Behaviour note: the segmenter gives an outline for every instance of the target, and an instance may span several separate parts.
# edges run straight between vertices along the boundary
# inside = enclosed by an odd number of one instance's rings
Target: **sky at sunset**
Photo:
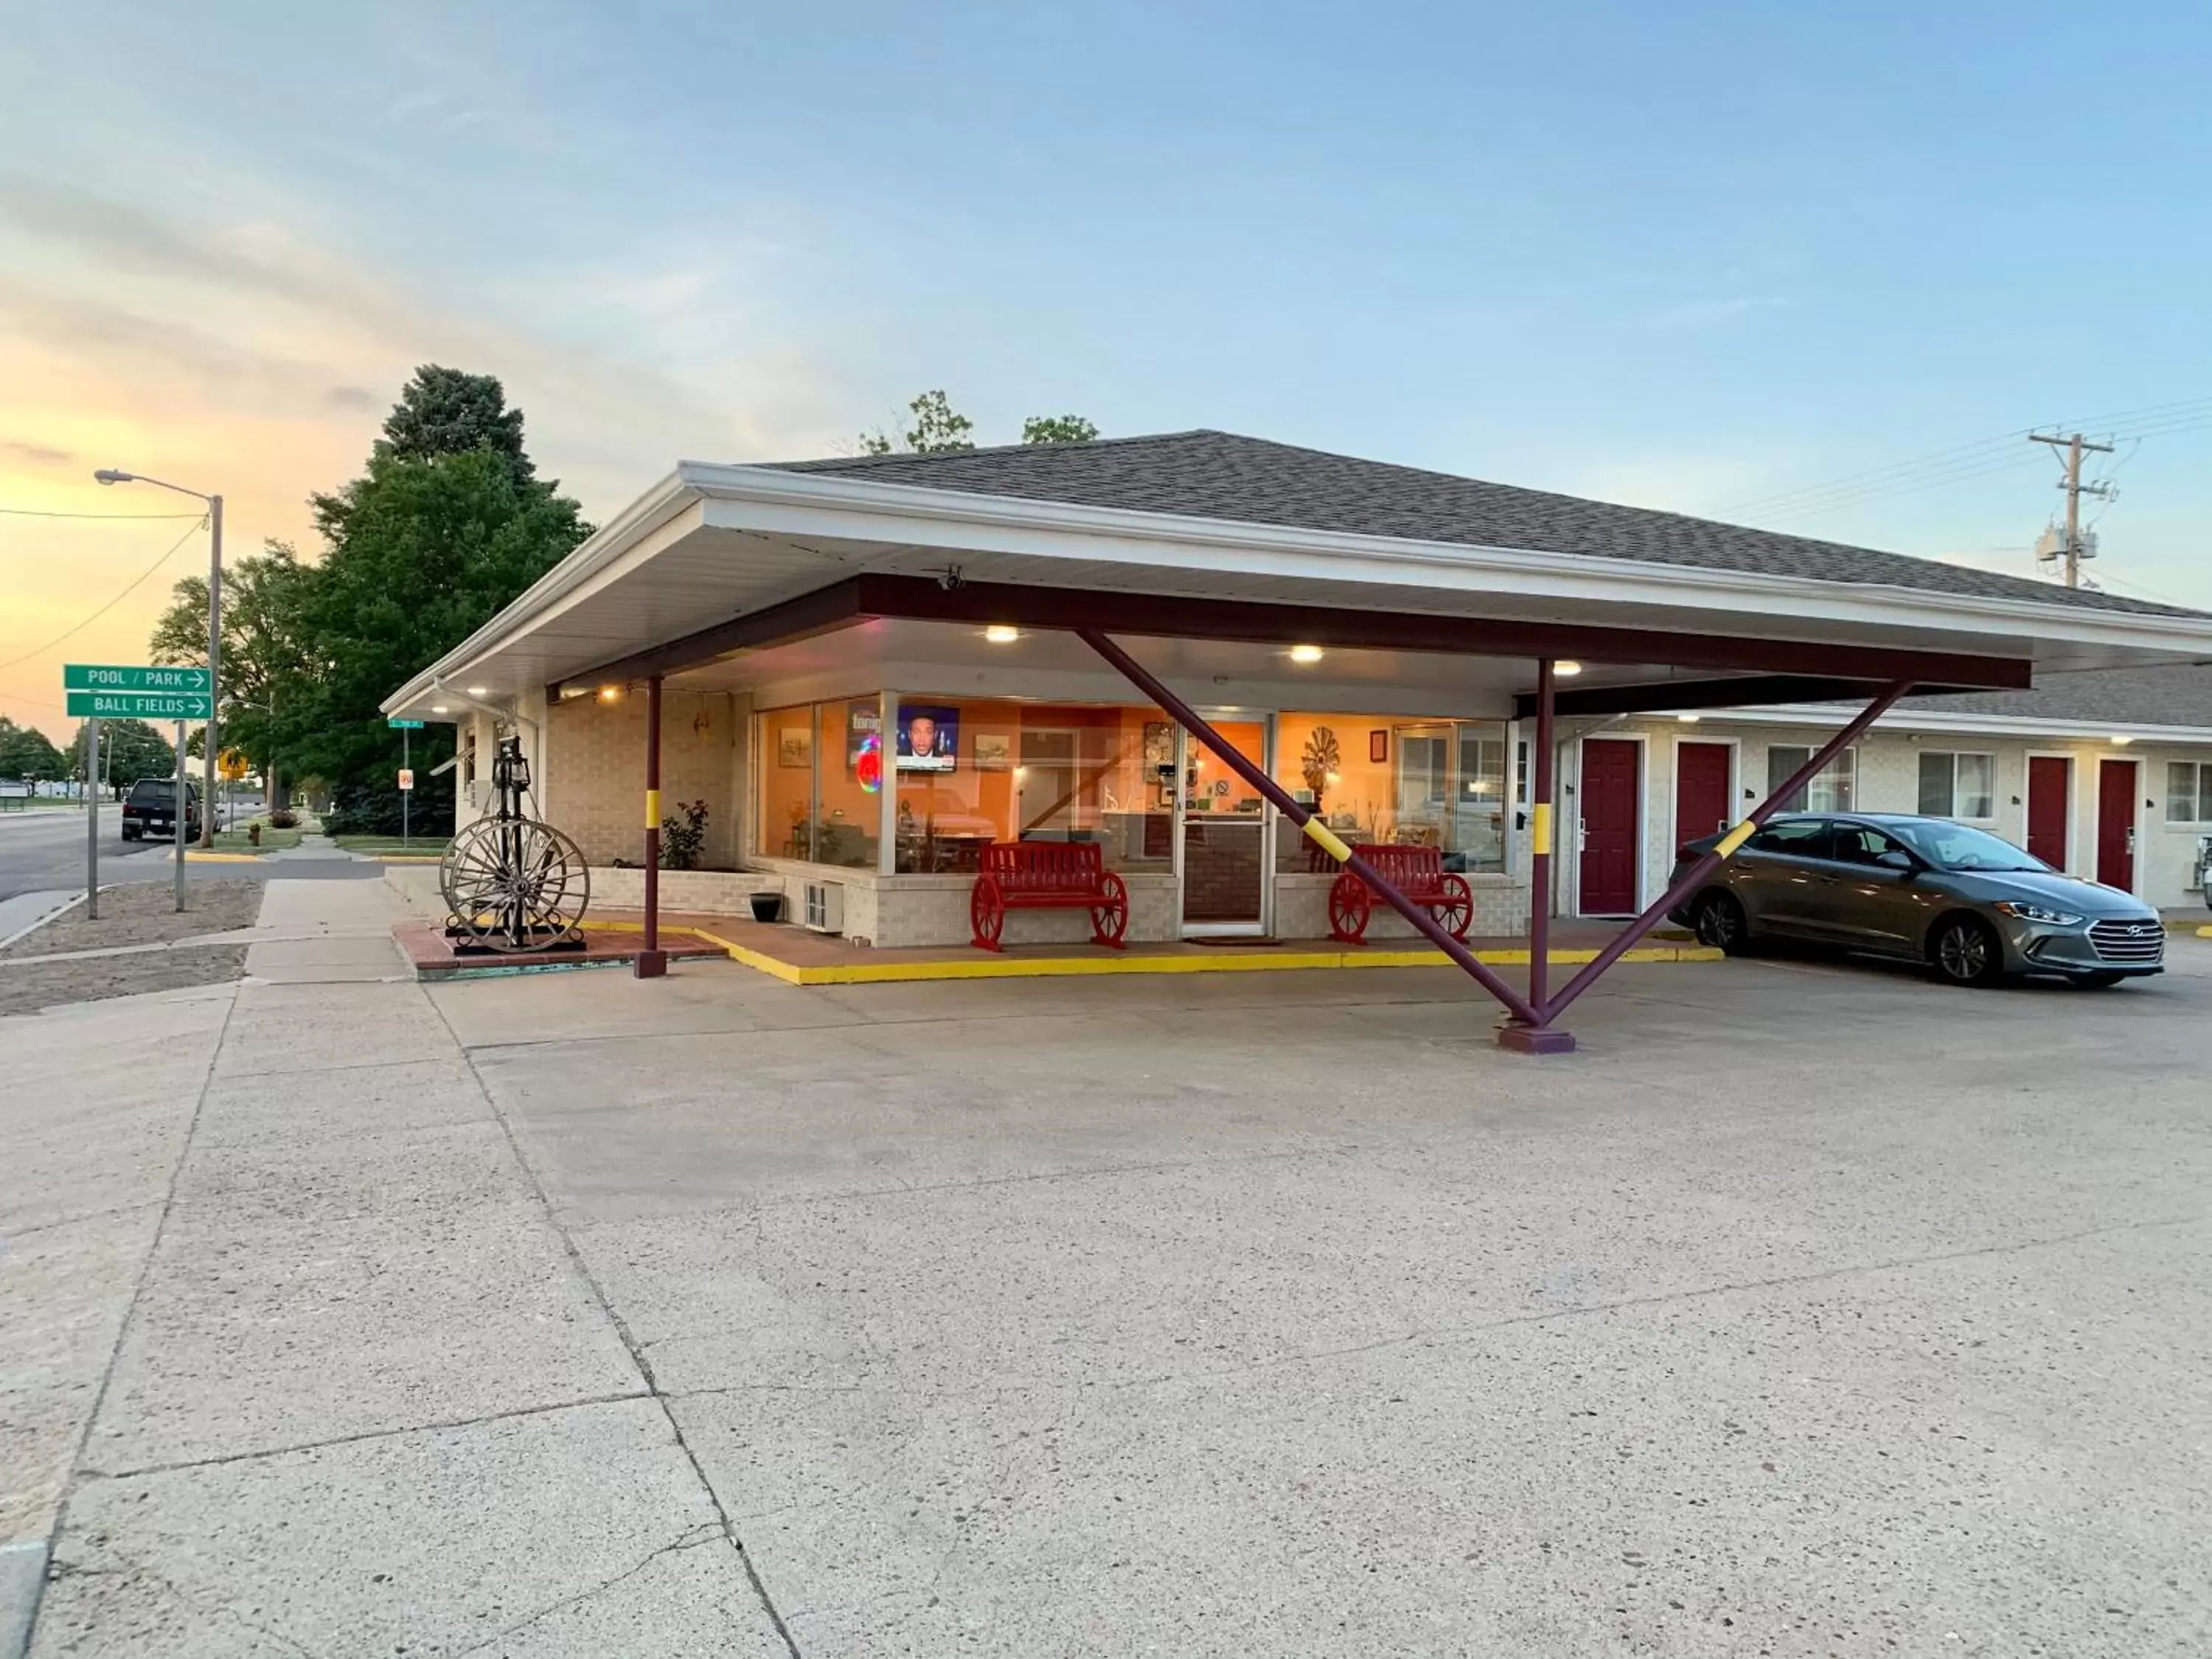
[[[524,410],[536,461],[604,520],[680,459],[785,459],[846,448],[922,387],[944,386],[989,441],[1012,439],[1024,414],[1079,411],[1111,435],[1211,426],[1492,478],[1724,516],[2033,574],[2028,547],[2057,504],[2051,457],[2011,434],[2039,423],[2092,420],[2126,434],[2095,574],[2120,592],[2212,607],[2212,345],[2204,301],[2212,127],[2201,111],[2212,15],[2203,5],[1680,6],[1007,5],[157,4],[0,2],[0,711],[61,737],[64,661],[138,661],[170,582],[206,557],[191,519],[33,516],[191,513],[184,497],[92,483],[109,465],[226,494],[234,557],[274,536],[310,545],[305,498],[356,473],[401,382],[426,361],[499,374]],[[1953,450],[1951,459],[1826,496],[1785,493]],[[40,648],[106,604],[183,537],[170,561],[64,644]]]

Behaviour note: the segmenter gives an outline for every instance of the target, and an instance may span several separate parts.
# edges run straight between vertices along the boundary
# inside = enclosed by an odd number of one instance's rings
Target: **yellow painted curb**
[[[204,852],[187,849],[187,862],[258,862],[264,855],[258,854]]]
[[[2212,925],[2197,927],[2196,933],[2197,937],[2208,939],[2212,939]]]
[[[434,865],[442,863],[442,855],[356,854],[351,856],[364,858],[374,861],[396,864]]]
[[[972,959],[857,963],[810,967],[797,965],[692,926],[693,935],[723,949],[732,960],[789,984],[805,986],[1067,976],[1146,975],[1223,972],[1295,971],[1344,968],[1434,967],[1449,965],[1449,957],[1433,949],[1396,951],[1211,951],[1202,956],[1086,957],[1018,957],[978,954]],[[1720,960],[1723,953],[1709,947],[1662,945],[1632,948],[1620,960],[1633,963],[1699,962]],[[1526,965],[1531,954],[1524,949],[1476,951],[1477,959],[1490,966]],[[1549,960],[1555,965],[1586,964],[1599,954],[1595,949],[1553,951]],[[607,923],[604,927],[635,928],[640,924]]]

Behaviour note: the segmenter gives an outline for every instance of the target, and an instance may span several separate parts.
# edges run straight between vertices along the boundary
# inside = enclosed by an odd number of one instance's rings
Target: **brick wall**
[[[1918,810],[1920,757],[1927,752],[1986,753],[1995,757],[1993,817],[1980,826],[2021,846],[2027,839],[2027,781],[2030,754],[2064,756],[2071,761],[2069,871],[2094,878],[2100,762],[2107,758],[2138,761],[2136,891],[2151,904],[2170,908],[2200,902],[2190,883],[2197,838],[2212,826],[2169,826],[2163,821],[2168,761],[2212,758],[2212,750],[2137,742],[2123,747],[2102,740],[1979,735],[1968,732],[1876,730],[1858,743],[1854,805],[1862,811],[1911,813]],[[1735,813],[1746,813],[1766,795],[1770,750],[1778,745],[1817,749],[1832,734],[1832,728],[1736,723],[1709,715],[1694,726],[1675,721],[1629,722],[1607,732],[1646,736],[1645,897],[1656,897],[1672,867],[1677,842],[1673,801],[1676,745],[1682,741],[1731,741],[1736,745]],[[1561,794],[1561,854],[1571,856],[1574,818],[1571,796]],[[1572,745],[1563,754],[1561,779],[1571,781]]]
[[[635,688],[617,702],[606,703],[595,697],[564,701],[548,710],[544,806],[550,821],[576,841],[592,866],[610,865],[617,858],[641,860],[644,825],[645,695]],[[703,798],[710,805],[702,862],[724,868],[739,863],[745,704],[728,693],[669,690],[662,696],[662,815],[675,816],[680,804]]]

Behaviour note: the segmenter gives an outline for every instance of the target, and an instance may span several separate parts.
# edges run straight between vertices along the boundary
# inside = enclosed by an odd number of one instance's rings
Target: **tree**
[[[1099,437],[1098,429],[1093,422],[1079,416],[1066,415],[1055,416],[1030,416],[1024,422],[1021,441],[1025,445],[1031,445],[1094,441]]]
[[[143,777],[173,777],[175,764],[174,747],[149,722],[134,719],[107,719],[100,721],[100,777],[119,790]],[[82,724],[72,745],[69,770],[73,776],[83,776],[88,737],[91,722]]]
[[[487,449],[413,459],[380,445],[364,477],[313,503],[328,550],[306,577],[299,617],[307,666],[292,696],[281,692],[270,717],[272,746],[291,769],[319,774],[335,788],[374,781],[387,790],[398,759],[398,734],[387,729],[377,705],[396,686],[461,641],[568,553],[590,532],[575,503],[539,481],[521,479],[501,455]],[[417,771],[427,771],[450,754],[450,736],[434,730],[415,746]]]
[[[972,421],[951,410],[946,393],[941,388],[920,393],[908,405],[914,424],[900,434],[898,444],[879,431],[861,434],[862,453],[876,455],[889,454],[898,449],[916,453],[937,453],[973,450]]]
[[[862,434],[858,441],[862,454],[885,455],[899,453],[930,453],[974,450],[972,421],[951,409],[947,394],[941,389],[922,392],[908,405],[914,422],[895,439],[880,430]],[[1026,417],[1022,428],[1021,443],[1028,445],[1092,441],[1100,435],[1095,424],[1079,415]]]
[[[276,748],[273,709],[300,692],[301,681],[311,672],[311,653],[303,630],[307,571],[290,545],[271,540],[260,555],[248,556],[225,572],[222,650],[219,702],[224,744],[244,752],[256,769],[271,777],[286,762]],[[175,584],[173,601],[157,621],[149,642],[151,660],[162,665],[205,665],[207,592],[205,577],[192,574]],[[198,753],[199,732],[193,733],[191,752]]]
[[[33,782],[59,781],[70,775],[70,760],[38,728],[17,726],[4,716],[0,716],[0,777]]]
[[[472,374],[438,365],[419,366],[384,424],[382,445],[396,458],[414,460],[487,448],[503,458],[519,484],[534,482],[535,470],[523,447],[523,411],[507,407],[502,383],[495,376]]]

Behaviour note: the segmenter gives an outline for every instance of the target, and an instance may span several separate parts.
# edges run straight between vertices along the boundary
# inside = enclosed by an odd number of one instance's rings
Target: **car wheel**
[[[136,841],[141,839],[139,832],[133,829],[126,828],[122,833],[122,839],[125,841]]]
[[[1695,915],[1695,933],[1700,944],[1733,956],[1744,954],[1748,948],[1749,927],[1741,904],[1732,896],[1723,892],[1708,895],[1700,903]]]
[[[1940,924],[1931,941],[1930,956],[1939,975],[1948,982],[1967,987],[1984,987],[1996,984],[2003,977],[2002,946],[1993,929],[1976,917],[1961,915],[1951,918]]]
[[[2079,988],[2090,989],[2108,988],[2123,981],[2128,975],[2121,973],[2107,971],[2097,971],[2068,975],[2069,983]]]

